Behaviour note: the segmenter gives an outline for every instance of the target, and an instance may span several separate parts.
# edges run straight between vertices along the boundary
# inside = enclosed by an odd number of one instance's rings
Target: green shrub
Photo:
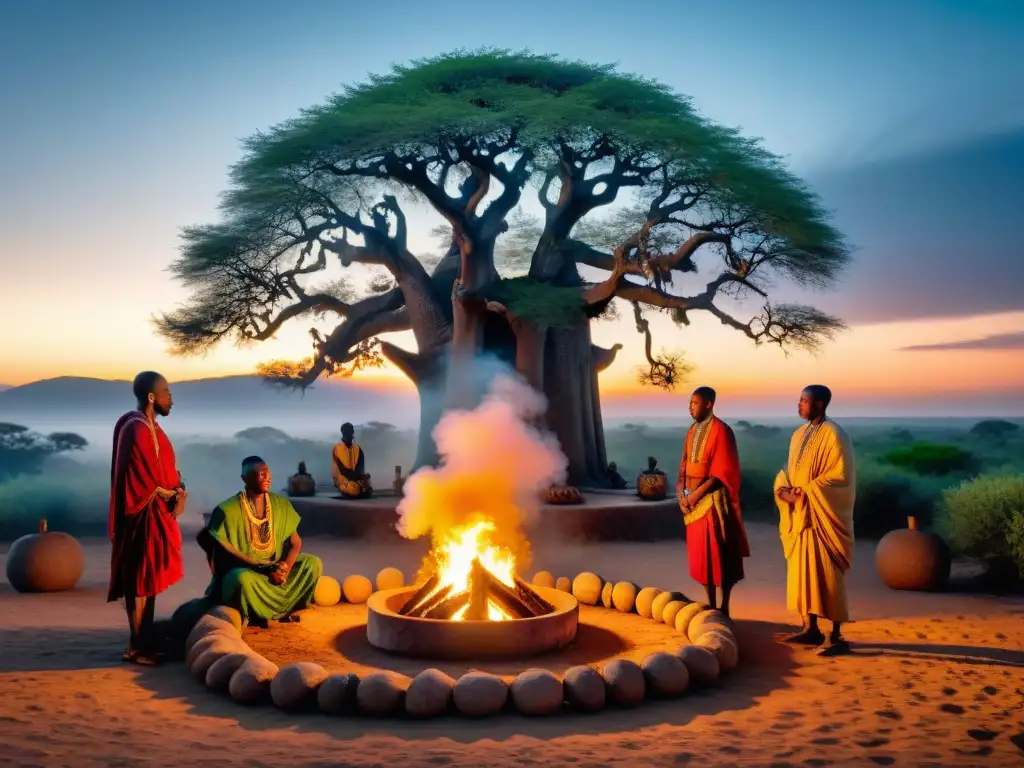
[[[985,475],[943,492],[940,509],[941,528],[953,552],[980,559],[997,568],[1013,562],[1024,576],[1024,475],[1009,475],[1003,476]]]
[[[857,487],[854,511],[855,535],[859,537],[872,538],[881,536],[892,530],[906,527],[906,517],[915,516],[924,527],[932,523],[934,506],[941,496],[945,481],[936,477],[929,477],[867,459],[857,461]]]
[[[944,475],[957,472],[968,472],[974,467],[974,458],[972,454],[954,445],[920,442],[894,449],[884,454],[882,458],[886,463],[924,475]]]
[[[109,474],[102,471],[78,471],[69,473],[18,477],[0,485],[0,541],[9,541],[36,531],[40,519],[46,518],[50,529],[62,531],[78,536],[106,536],[109,496]]]

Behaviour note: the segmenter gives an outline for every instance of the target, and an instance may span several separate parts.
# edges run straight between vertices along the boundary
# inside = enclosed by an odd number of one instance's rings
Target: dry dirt
[[[104,542],[87,542],[87,570],[77,591],[51,595],[20,595],[0,581],[0,765],[25,766],[394,766],[445,765],[483,766],[872,765],[1024,765],[1024,599],[899,593],[886,590],[874,573],[872,544],[860,544],[850,581],[853,617],[847,633],[857,653],[830,660],[776,642],[793,623],[784,606],[784,576],[778,542],[770,526],[749,526],[754,555],[734,599],[742,657],[741,668],[713,690],[636,709],[538,719],[509,716],[478,722],[453,716],[429,722],[286,715],[271,708],[244,708],[195,684],[178,664],[148,670],[119,663],[126,637],[121,607],[104,603],[109,548]],[[421,663],[383,658],[359,637],[362,608],[346,606],[310,613],[298,627],[276,626],[252,639],[253,646],[276,660],[316,660],[335,671],[386,666],[408,673]],[[552,543],[535,547],[535,567],[570,576],[591,569],[607,577],[700,594],[687,575],[682,543],[574,545]],[[528,664],[556,669],[618,655],[636,657],[674,637],[667,629],[636,617],[587,610],[583,615],[586,633],[574,649]],[[321,556],[330,575],[367,574],[391,564],[411,573],[423,552],[423,545],[307,540],[307,549]],[[200,552],[187,551],[187,577],[161,601],[160,614],[202,591],[207,573]],[[504,673],[515,671],[503,663],[474,666]],[[449,664],[449,673],[467,665]]]

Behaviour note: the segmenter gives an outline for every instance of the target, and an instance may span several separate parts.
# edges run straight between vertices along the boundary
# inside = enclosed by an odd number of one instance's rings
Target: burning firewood
[[[438,574],[434,573],[428,579],[406,602],[398,613],[404,616],[408,615],[415,610],[420,607],[420,604],[427,600],[438,584],[439,578]]]
[[[425,617],[428,612],[448,597],[453,588],[453,585],[447,585],[416,606],[411,609],[405,615],[415,618]]]
[[[483,577],[486,581],[486,589],[491,599],[508,615],[517,619],[530,618],[536,615],[533,611],[524,601],[520,599],[514,591],[503,583],[489,571],[482,568]]]
[[[465,606],[470,603],[471,597],[471,590],[467,590],[442,600],[423,614],[422,618],[431,619],[450,619],[460,610]]]
[[[516,586],[516,592],[519,598],[528,606],[535,616],[539,616],[548,614],[554,612],[554,607],[533,590],[527,583],[517,576],[513,576]]]
[[[481,621],[487,619],[489,614],[488,606],[489,594],[489,572],[480,564],[479,560],[473,559],[469,578],[470,584],[470,596],[469,605],[464,619]]]

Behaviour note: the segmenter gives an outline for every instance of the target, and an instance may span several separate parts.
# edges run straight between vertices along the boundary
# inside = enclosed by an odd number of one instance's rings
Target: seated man
[[[288,479],[288,484],[287,491],[289,496],[294,497],[307,497],[315,495],[315,479],[308,473],[305,462],[300,462],[298,466],[298,471]]]
[[[250,455],[242,464],[243,491],[223,502],[213,511],[209,525],[197,538],[209,556],[213,575],[206,594],[212,602],[236,608],[250,625],[265,628],[270,620],[299,621],[296,612],[310,605],[322,571],[320,558],[301,552],[302,543],[297,531],[300,519],[289,499],[270,492],[272,474],[263,459]]]
[[[332,474],[335,485],[344,497],[353,498],[359,498],[369,496],[372,492],[369,474],[365,473],[365,455],[359,445],[354,442],[354,428],[352,424],[346,422],[341,427],[342,441],[334,446],[332,453]]]

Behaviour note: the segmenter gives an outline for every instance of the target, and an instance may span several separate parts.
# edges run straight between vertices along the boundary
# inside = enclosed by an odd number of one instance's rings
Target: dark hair
[[[154,371],[145,371],[138,374],[133,381],[132,390],[137,401],[141,403],[147,399],[150,394],[154,393],[157,383],[165,378],[162,375]]]
[[[343,433],[348,432],[354,432],[354,427],[350,422],[346,422],[341,425],[340,431]]]
[[[714,404],[717,396],[716,392],[713,388],[706,386],[701,386],[694,390],[693,394],[699,396],[707,403]]]
[[[821,403],[824,408],[827,408],[832,398],[832,392],[827,386],[818,384],[813,384],[805,387],[803,391],[808,393],[812,400]]]
[[[267,464],[261,457],[255,455],[251,455],[242,460],[242,471],[243,475],[250,471],[254,465]]]

